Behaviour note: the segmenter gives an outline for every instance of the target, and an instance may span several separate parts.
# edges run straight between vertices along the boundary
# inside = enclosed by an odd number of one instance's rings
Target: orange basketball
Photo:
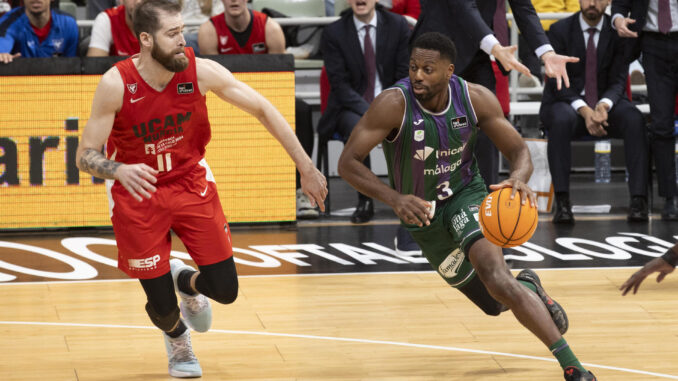
[[[478,213],[481,229],[486,239],[495,244],[501,247],[506,248],[517,246],[524,243],[530,239],[536,229],[538,222],[538,211],[536,206],[531,206],[529,201],[524,205],[521,204],[520,192],[517,192],[514,199],[509,199],[513,188],[503,188],[487,195],[483,201]]]

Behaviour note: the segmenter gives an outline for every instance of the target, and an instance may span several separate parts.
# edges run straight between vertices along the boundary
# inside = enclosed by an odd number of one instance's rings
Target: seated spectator
[[[0,18],[0,62],[7,63],[18,57],[53,57],[57,56],[68,57],[76,56],[79,36],[77,24],[73,17],[58,10],[50,10],[50,0],[34,0],[25,6],[15,8]]]
[[[285,52],[285,38],[282,29],[279,24],[262,13],[247,9],[247,0],[223,0],[225,11],[201,25],[199,30],[198,37],[199,48],[203,55],[230,54],[281,54]],[[313,149],[313,132],[311,110],[310,106],[302,100],[297,98],[295,102],[296,128],[296,134],[306,153],[311,157]],[[304,219],[319,218],[319,211],[312,206],[310,200],[301,190],[299,174],[297,171],[296,178],[297,218]]]
[[[200,25],[206,22],[212,17],[224,12],[223,2],[220,0],[179,0],[179,2],[182,7],[182,16],[183,20],[186,25],[184,29],[184,37],[186,41],[186,46],[193,48],[196,54],[200,54],[198,43],[198,33]],[[188,24],[194,24],[189,26]]]
[[[135,7],[142,0],[121,0],[122,5],[107,9],[97,15],[93,26],[87,54],[88,57],[105,56],[128,56],[136,54],[140,51],[139,43],[133,31],[133,16]]]
[[[207,22],[203,23],[200,27],[198,35],[198,44],[202,55],[233,54],[281,54],[285,52],[285,41],[283,31],[279,24],[264,14],[247,8],[247,0],[223,0],[225,11],[213,17]]]
[[[321,46],[325,66],[330,85],[330,91],[327,106],[318,124],[318,133],[321,139],[327,139],[337,132],[346,143],[357,122],[367,110],[372,100],[382,91],[408,75],[409,60],[408,53],[408,44],[410,29],[404,17],[387,11],[375,4],[377,0],[349,0],[350,10],[343,13],[340,19],[327,26],[323,32]],[[351,218],[352,223],[362,223],[370,221],[374,214],[373,200],[359,193],[357,207]],[[370,168],[370,160],[368,155],[363,161]]]
[[[648,162],[647,141],[643,116],[624,94],[628,72],[628,64],[625,58],[625,43],[612,29],[609,16],[603,14],[610,0],[596,1],[580,0],[583,10],[555,23],[550,27],[550,40],[556,53],[578,57],[581,61],[567,65],[567,73],[570,79],[570,87],[556,90],[556,80],[547,79],[540,111],[540,118],[548,133],[548,159],[556,197],[556,207],[553,223],[574,224],[569,195],[569,175],[571,167],[571,140],[586,136],[623,138],[629,177],[629,191],[631,198],[628,221],[648,221],[647,191],[648,177]]]

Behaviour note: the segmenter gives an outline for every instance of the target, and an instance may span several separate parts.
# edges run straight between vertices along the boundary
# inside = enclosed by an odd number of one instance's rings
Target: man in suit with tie
[[[348,0],[351,9],[344,13],[340,19],[327,26],[323,32],[321,46],[325,66],[330,85],[330,92],[326,109],[318,123],[318,132],[320,139],[331,137],[335,132],[340,134],[345,142],[358,121],[367,110],[372,100],[384,89],[388,88],[398,80],[408,75],[408,45],[410,30],[404,17],[387,11],[376,5],[376,0]],[[372,219],[374,213],[373,200],[359,193],[359,203],[351,218],[352,223],[363,223]],[[368,156],[365,160],[366,166],[370,165]]]
[[[424,33],[433,31],[443,33],[452,39],[458,51],[455,73],[469,81],[482,85],[495,92],[495,79],[489,56],[493,55],[505,71],[514,69],[529,76],[529,69],[520,63],[514,56],[517,46],[508,46],[508,32],[506,20],[506,0],[438,0],[425,2],[412,36],[412,41]],[[528,44],[545,65],[546,76],[556,78],[559,89],[563,84],[568,87],[569,83],[565,66],[566,62],[576,62],[576,59],[555,54],[548,40],[530,0],[509,0],[517,24]],[[478,138],[475,152],[481,174],[487,185],[498,183],[498,150],[482,132]]]
[[[555,51],[560,54],[579,57],[581,61],[568,66],[568,73],[571,83],[570,88],[557,90],[555,80],[551,79],[546,82],[539,115],[548,133],[548,157],[556,198],[556,209],[552,222],[570,224],[574,222],[569,199],[569,175],[571,167],[571,141],[582,136],[623,138],[629,179],[630,206],[627,217],[629,221],[648,221],[647,192],[648,175],[647,164],[648,158],[644,117],[641,113],[628,99],[624,92],[628,74],[628,63],[625,58],[628,44],[615,33],[610,24],[610,17],[603,13],[611,0],[580,0],[581,11],[552,25],[549,36]]]
[[[659,195],[665,198],[665,204],[661,215],[664,220],[678,221],[678,194],[676,183],[674,152],[674,114],[675,100],[678,93],[678,23],[678,0],[613,0],[612,5],[612,25],[621,37],[632,38],[633,43],[630,52],[629,61],[636,60],[642,52],[642,63],[645,73],[652,120],[649,127],[650,137],[650,145],[656,169]]]

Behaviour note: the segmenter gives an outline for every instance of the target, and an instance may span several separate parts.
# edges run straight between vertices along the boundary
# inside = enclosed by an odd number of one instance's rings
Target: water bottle
[[[594,151],[595,153],[595,183],[609,183],[611,180],[611,140],[600,140],[595,143]]]

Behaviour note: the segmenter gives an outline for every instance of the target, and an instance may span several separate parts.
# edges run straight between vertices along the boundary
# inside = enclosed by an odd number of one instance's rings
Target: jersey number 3
[[[444,200],[448,198],[453,195],[453,191],[452,190],[449,186],[450,185],[449,181],[445,181],[437,185],[438,194],[437,197],[440,200]]]

